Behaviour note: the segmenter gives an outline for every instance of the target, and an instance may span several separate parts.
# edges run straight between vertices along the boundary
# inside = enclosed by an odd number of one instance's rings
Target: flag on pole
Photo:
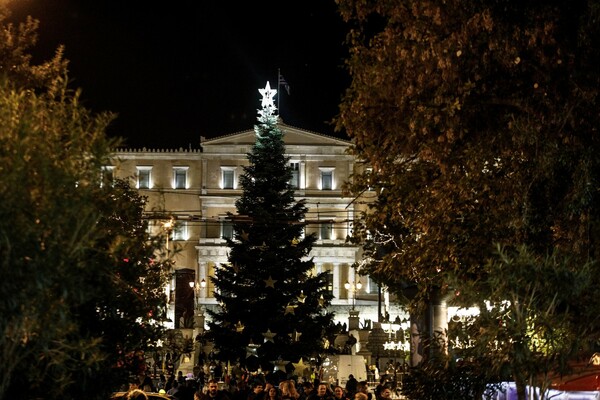
[[[286,91],[289,96],[290,94],[290,87],[289,85],[283,76],[284,75],[279,75],[279,84],[280,88],[282,86]]]

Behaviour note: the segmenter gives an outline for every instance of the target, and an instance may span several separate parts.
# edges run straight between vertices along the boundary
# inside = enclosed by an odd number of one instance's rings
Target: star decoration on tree
[[[245,328],[245,326],[240,322],[242,321],[238,321],[238,322],[235,326],[236,332],[241,333],[242,333]]]
[[[286,360],[278,359],[276,360],[272,360],[271,363],[275,366],[276,370],[281,371],[286,371],[286,368],[290,362]]]
[[[323,296],[324,295],[321,295],[318,301],[319,306],[324,307],[325,305],[325,300]]]
[[[292,305],[288,304],[285,309],[284,315],[291,314],[295,314],[295,305]]]
[[[274,288],[274,284],[278,281],[271,278],[273,277],[269,276],[270,277],[266,280],[264,280],[265,284],[265,287],[269,287]]]
[[[246,348],[246,357],[255,356],[257,355],[257,350],[259,346],[255,344],[254,344],[252,340],[251,339],[247,347]]]
[[[293,342],[297,342],[299,341],[302,334],[302,333],[295,330],[291,333],[289,333],[289,335]]]
[[[302,376],[304,371],[308,366],[307,365],[303,363],[303,359],[301,357],[298,363],[292,363],[294,368],[294,374],[298,376]]]
[[[300,303],[305,303],[306,297],[303,292],[302,290],[300,294],[297,298]]]
[[[259,92],[262,96],[262,102],[261,104],[263,109],[270,108],[274,108],[274,97],[277,92],[277,90],[271,89],[269,81],[267,81],[266,86],[264,89],[259,89]]]
[[[264,340],[265,343],[270,341],[270,342],[274,343],[274,336],[276,336],[276,333],[271,332],[269,328],[267,331],[267,332],[262,333]]]

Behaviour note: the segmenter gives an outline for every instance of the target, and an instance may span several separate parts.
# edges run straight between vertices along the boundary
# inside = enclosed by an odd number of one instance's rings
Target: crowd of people
[[[171,374],[168,379],[163,375],[155,382],[147,376],[136,380],[130,384],[127,400],[145,400],[149,397],[144,397],[146,392],[157,392],[172,400],[390,400],[392,396],[392,388],[387,385],[383,378],[372,391],[367,381],[357,381],[353,375],[349,375],[347,382],[344,386],[316,380],[298,380],[286,378],[281,380],[268,379],[263,375],[248,375],[226,385],[218,379],[211,377],[197,376],[191,373],[184,376],[180,371],[177,376]]]

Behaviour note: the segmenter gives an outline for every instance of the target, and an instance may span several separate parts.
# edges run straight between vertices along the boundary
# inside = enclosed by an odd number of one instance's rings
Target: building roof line
[[[325,138],[331,139],[343,142],[351,145],[351,141],[333,136],[324,134],[314,131],[286,124],[280,121],[277,125],[285,134],[285,128],[289,128],[319,136]],[[252,131],[254,131],[254,127],[249,129],[241,130],[207,139],[203,136],[201,136],[201,144],[212,141],[219,140],[245,133]]]
[[[200,153],[202,149],[198,148],[195,149],[191,148],[185,148],[181,147],[177,148],[149,148],[144,147],[140,148],[116,148],[113,152],[119,153],[130,152],[135,152],[158,153]]]

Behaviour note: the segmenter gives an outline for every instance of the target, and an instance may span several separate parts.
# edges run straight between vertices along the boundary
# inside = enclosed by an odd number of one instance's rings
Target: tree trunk
[[[417,366],[432,351],[442,351],[446,353],[448,349],[447,344],[448,315],[447,308],[448,295],[443,295],[439,289],[435,289],[432,294],[427,310],[423,315],[411,315],[411,366]]]

